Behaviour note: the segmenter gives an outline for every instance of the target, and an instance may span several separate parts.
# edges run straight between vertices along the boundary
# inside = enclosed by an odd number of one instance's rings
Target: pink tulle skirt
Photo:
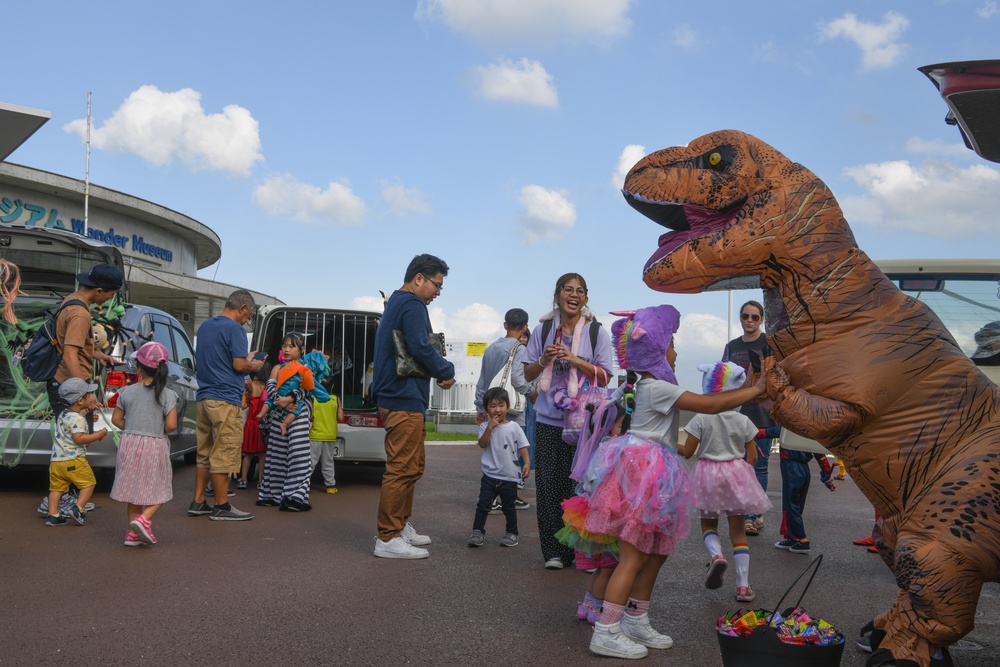
[[[576,568],[581,571],[600,567],[604,568],[615,567],[618,563],[617,557],[618,551],[617,542],[613,536],[589,533],[585,527],[586,516],[589,512],[589,503],[585,496],[577,495],[562,502],[564,527],[554,535],[561,543],[574,549]]]
[[[772,504],[756,479],[754,468],[743,459],[720,461],[700,459],[693,468],[690,475],[695,505],[703,515],[711,516],[761,514],[771,508]]]
[[[687,535],[689,526],[687,508],[691,501],[690,482],[684,465],[673,449],[659,443],[627,434],[607,441],[601,445],[588,470],[589,507],[584,526],[589,533],[610,535],[630,544],[643,553],[670,555]]]

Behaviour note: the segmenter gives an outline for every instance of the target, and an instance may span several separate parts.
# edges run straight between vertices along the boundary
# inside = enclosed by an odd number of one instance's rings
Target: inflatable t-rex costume
[[[928,666],[936,649],[950,645],[971,631],[983,582],[997,581],[1000,558],[1000,390],[975,367],[929,307],[902,293],[858,247],[833,194],[817,176],[751,135],[729,130],[708,134],[684,146],[662,150],[645,157],[630,170],[622,191],[631,206],[669,230],[644,268],[644,281],[655,290],[676,293],[758,286],[763,288],[770,343],[778,363],[767,368],[772,417],[781,425],[816,440],[844,459],[852,477],[881,515],[874,534],[882,558],[894,572],[899,589],[893,608],[875,618],[873,641],[879,645],[867,663]]]

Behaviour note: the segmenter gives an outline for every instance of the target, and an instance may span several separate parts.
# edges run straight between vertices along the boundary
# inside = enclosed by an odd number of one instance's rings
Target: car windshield
[[[976,334],[986,325],[1000,320],[1000,282],[990,277],[969,275],[954,277],[928,275],[910,279],[901,279],[896,282],[904,292],[927,304],[935,312],[966,354],[970,356],[977,350]]]

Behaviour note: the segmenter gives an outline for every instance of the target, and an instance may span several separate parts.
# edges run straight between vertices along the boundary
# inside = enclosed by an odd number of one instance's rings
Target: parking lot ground
[[[239,491],[232,501],[238,508],[256,512],[250,522],[215,522],[186,515],[194,480],[194,466],[175,467],[174,496],[153,521],[159,544],[153,547],[124,548],[125,511],[100,485],[85,526],[45,527],[36,509],[47,488],[46,472],[13,470],[0,473],[0,604],[0,665],[293,665],[316,664],[351,665],[613,665],[625,662],[592,656],[588,650],[591,627],[575,618],[576,602],[583,596],[587,575],[574,570],[546,571],[542,566],[534,508],[518,512],[521,545],[502,549],[503,516],[488,518],[486,547],[466,547],[478,495],[480,450],[474,444],[428,445],[426,474],[417,486],[413,524],[434,539],[429,560],[387,561],[372,557],[380,470],[344,464],[338,468],[338,494],[312,493],[313,512],[297,514],[254,506],[254,490]],[[895,582],[877,556],[850,542],[870,532],[873,510],[848,478],[832,494],[814,477],[804,517],[815,555],[824,554],[822,566],[803,602],[811,614],[830,621],[848,636],[842,666],[861,667],[867,658],[852,642],[860,627],[893,601]],[[714,629],[717,617],[736,608],[732,571],[719,591],[703,587],[706,557],[696,519],[689,537],[660,573],[650,612],[654,625],[674,638],[674,648],[655,652],[638,664],[711,667],[722,663]],[[751,538],[751,581],[758,595],[754,607],[773,607],[788,584],[811,560],[773,548],[780,519],[780,480],[776,457],[771,457],[771,499],[774,504],[763,536]],[[983,591],[975,630],[951,653],[960,667],[1000,665],[1000,586],[989,583]],[[521,496],[534,506],[533,477]]]

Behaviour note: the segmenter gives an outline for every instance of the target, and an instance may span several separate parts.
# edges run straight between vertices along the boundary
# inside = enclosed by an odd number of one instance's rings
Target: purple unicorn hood
[[[674,334],[679,327],[680,313],[672,306],[666,304],[632,311],[617,311],[610,314],[626,316],[612,323],[611,330],[619,366],[627,370],[651,373],[655,378],[677,384],[676,377],[666,358],[666,351]]]

